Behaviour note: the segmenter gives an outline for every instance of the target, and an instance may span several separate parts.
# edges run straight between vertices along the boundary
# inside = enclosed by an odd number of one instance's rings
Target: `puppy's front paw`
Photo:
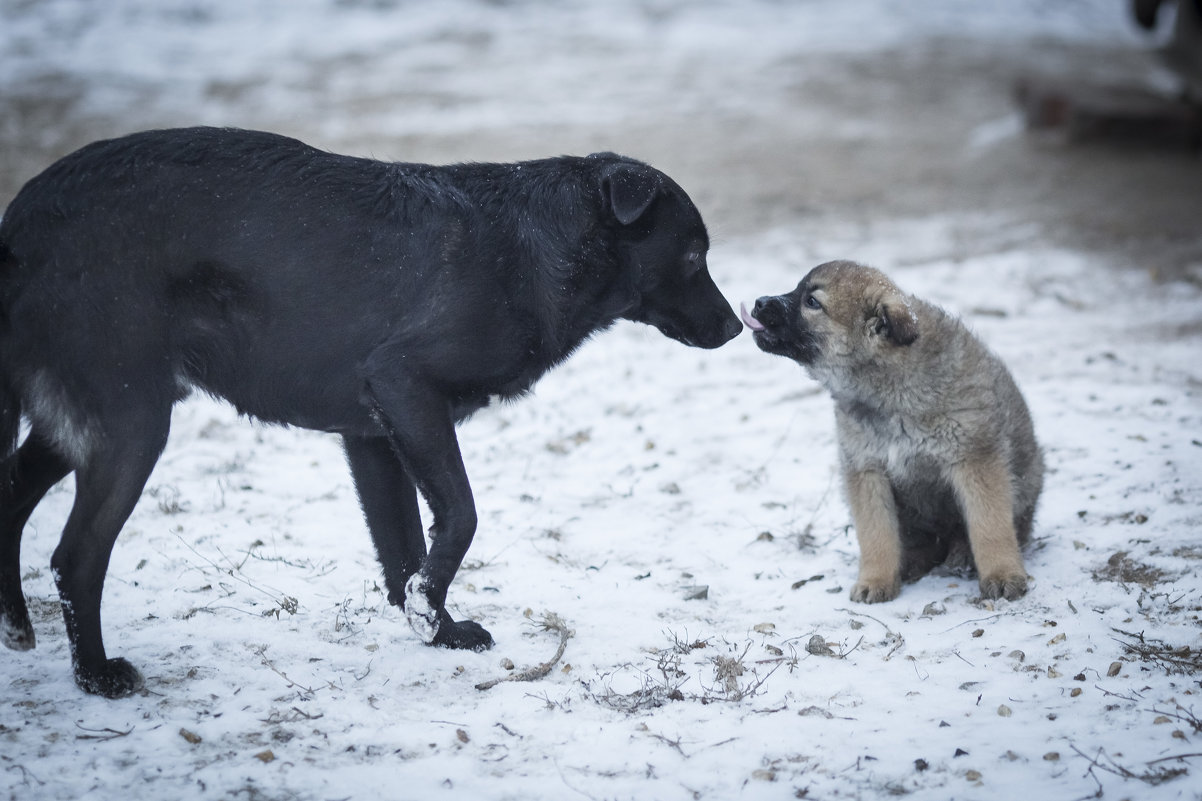
[[[850,599],[855,602],[868,603],[879,603],[889,601],[897,597],[900,592],[900,580],[896,578],[890,580],[859,580],[853,587],[850,594]]]
[[[1028,590],[1028,576],[1022,571],[1011,573],[999,573],[981,577],[979,583],[982,599],[993,600],[1001,598],[1013,601],[1025,595]]]

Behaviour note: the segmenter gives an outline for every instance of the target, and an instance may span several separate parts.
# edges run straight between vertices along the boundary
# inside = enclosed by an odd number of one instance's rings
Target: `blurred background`
[[[819,240],[828,224],[871,226],[878,220],[956,214],[965,258],[983,238],[996,250],[996,219],[1008,220],[1006,230],[1095,253],[1101,262],[1148,270],[1158,277],[1202,280],[1202,163],[1187,74],[1200,40],[1181,37],[1182,23],[1197,20],[1198,0],[1166,3],[1124,0],[925,0],[921,4],[874,0],[629,0],[540,2],[521,0],[0,0],[0,206],[49,162],[90,141],[145,128],[201,124],[261,128],[292,135],[326,149],[396,161],[510,160],[608,149],[643,158],[671,174],[693,195],[718,240],[786,227]]]

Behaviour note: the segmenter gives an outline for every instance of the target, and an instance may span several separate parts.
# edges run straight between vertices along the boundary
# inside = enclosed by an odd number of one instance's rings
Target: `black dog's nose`
[[[725,326],[726,330],[726,336],[724,341],[728,341],[741,333],[743,326],[742,322],[736,317],[732,315],[726,322]]]
[[[753,310],[753,317],[766,326],[777,326],[783,323],[785,319],[785,300],[779,296],[765,296],[756,300]]]

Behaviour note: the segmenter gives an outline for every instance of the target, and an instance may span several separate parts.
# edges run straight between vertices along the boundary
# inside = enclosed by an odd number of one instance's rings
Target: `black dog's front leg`
[[[426,499],[433,516],[430,549],[407,581],[401,594],[393,584],[399,576],[411,572],[423,546],[413,542],[404,528],[372,533],[382,560],[391,596],[402,595],[407,620],[418,635],[429,644],[460,649],[483,650],[494,644],[491,635],[474,621],[454,621],[445,610],[447,591],[472,541],[477,523],[474,501],[460,453],[449,403],[434,389],[412,379],[370,380],[368,392],[374,413],[386,433],[400,463]],[[381,541],[399,535],[403,540]],[[402,486],[400,492],[412,492]]]
[[[344,435],[344,447],[362,509],[382,568],[389,604],[404,608],[406,581],[419,570],[427,552],[416,490],[389,437],[355,437]]]

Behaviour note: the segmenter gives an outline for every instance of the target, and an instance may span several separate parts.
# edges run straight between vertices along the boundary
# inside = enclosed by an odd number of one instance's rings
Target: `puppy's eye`
[[[820,310],[822,309],[822,305],[815,296],[811,294],[806,296],[804,303],[805,306],[811,309]]]

